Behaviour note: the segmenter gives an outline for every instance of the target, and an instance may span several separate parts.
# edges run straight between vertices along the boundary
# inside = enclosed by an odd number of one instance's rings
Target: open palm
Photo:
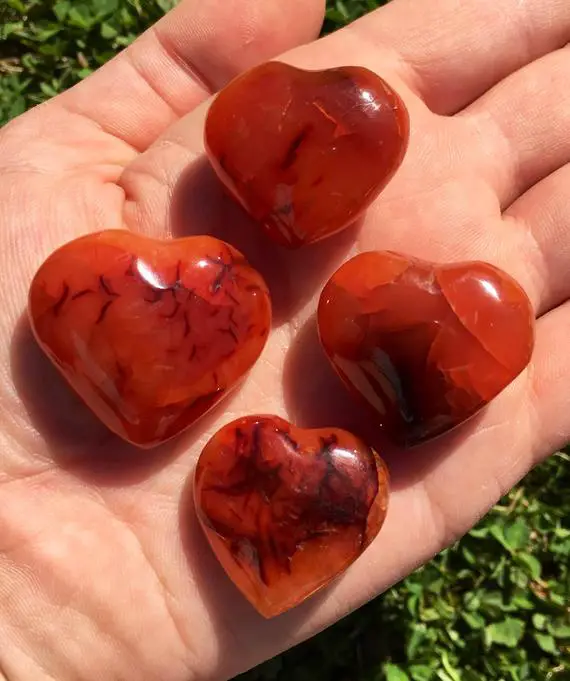
[[[567,331],[570,326],[570,205],[565,194],[570,182],[570,51],[570,10],[567,0],[465,0],[398,0],[324,40],[299,46],[317,35],[323,10],[321,0],[290,0],[286,12],[276,0],[235,0],[230,11],[220,0],[187,0],[123,54],[73,90],[29,112],[0,131],[0,273],[3,295],[0,325],[3,340],[0,484],[0,677],[15,681],[31,679],[183,681],[226,678],[309,636],[383,590],[469,529],[509,487],[570,436],[570,393],[565,384],[570,372]],[[483,259],[504,268],[525,287],[539,317],[534,362],[478,419],[439,441],[408,453],[388,453],[394,489],[387,521],[379,537],[343,578],[301,607],[267,623],[251,609],[218,567],[194,521],[188,482],[201,447],[216,428],[239,415],[256,412],[281,414],[300,425],[338,425],[365,430],[318,347],[313,316],[319,292],[331,272],[351,253],[385,248],[440,261]],[[115,438],[79,403],[35,345],[24,317],[28,285],[37,267],[54,248],[88,231],[121,227],[165,237],[208,232],[234,243],[268,279],[275,304],[275,325],[266,349],[242,389],[176,441],[151,452],[138,451]],[[361,224],[325,243],[292,254],[271,245],[223,193],[203,157],[202,132],[208,96],[243,69],[287,51],[282,59],[306,68],[361,64],[381,74],[404,98],[411,114],[412,140],[404,165]]]

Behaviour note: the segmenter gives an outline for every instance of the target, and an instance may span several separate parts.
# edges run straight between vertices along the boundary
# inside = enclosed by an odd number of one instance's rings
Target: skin
[[[11,681],[45,680],[200,681],[225,679],[310,636],[393,584],[469,529],[527,471],[570,438],[568,329],[570,324],[570,205],[566,197],[570,174],[570,51],[570,13],[567,0],[432,0],[398,0],[324,40],[314,43],[323,13],[322,0],[292,0],[285,13],[277,0],[235,0],[230,14],[220,0],[187,0],[118,58],[76,88],[22,116],[0,131],[0,277],[2,282],[0,403],[0,678]],[[301,425],[335,425],[365,431],[318,347],[313,318],[318,294],[331,272],[352,253],[377,247],[440,261],[482,258],[506,270],[526,288],[538,316],[536,349],[530,366],[478,419],[439,441],[407,453],[385,451],[394,484],[387,521],[377,540],[339,581],[296,610],[267,623],[248,606],[213,559],[193,519],[188,479],[203,444],[217,428],[244,413],[277,413]],[[151,454],[137,451],[111,437],[82,406],[37,349],[23,320],[29,281],[45,257],[60,244],[89,231],[122,227],[157,236],[209,232],[231,240],[267,277],[275,299],[276,324],[264,353],[241,390],[183,437]],[[412,143],[402,168],[359,226],[330,241],[292,255],[271,245],[222,194],[202,160],[202,130],[208,95],[245,68],[282,53],[285,60],[308,69],[356,63],[378,71],[405,98],[412,120]]]

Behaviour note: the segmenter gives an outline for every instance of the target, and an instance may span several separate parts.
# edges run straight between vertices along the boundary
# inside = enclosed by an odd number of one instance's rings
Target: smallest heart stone
[[[36,340],[82,399],[112,431],[139,447],[153,447],[179,434],[229,393],[256,361],[268,337],[271,320],[270,296],[263,280],[238,251],[209,235],[164,241],[152,239],[124,231],[112,230],[84,236],[61,247],[44,262],[31,283],[28,310]]]
[[[440,265],[389,252],[367,252],[359,255],[344,264],[331,278],[321,294],[318,310],[318,323],[321,342],[336,371],[357,397],[373,409],[380,424],[397,443],[407,445],[420,443],[442,434],[470,418],[501,392],[529,364],[534,342],[534,317],[530,301],[521,287],[510,276],[489,264],[478,262]]]
[[[210,107],[205,126],[205,145],[212,167],[228,190],[276,242],[295,248],[327,237],[352,224],[372,202],[388,182],[402,162],[408,144],[409,126],[408,113],[401,99],[384,80],[365,68],[348,66],[320,71],[306,71],[279,62],[270,62],[255,68],[236,79],[220,92]]]
[[[388,472],[376,453],[352,434],[338,429],[303,430],[278,417],[253,415],[231,422],[216,433],[203,450],[195,474],[194,498],[199,520],[214,552],[228,575],[249,601],[263,616],[270,618],[294,607],[328,583],[357,559],[377,534],[385,518],[388,498]]]

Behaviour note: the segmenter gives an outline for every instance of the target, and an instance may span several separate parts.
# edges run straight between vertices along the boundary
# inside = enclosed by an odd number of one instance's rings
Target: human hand
[[[405,100],[411,115],[412,139],[404,164],[358,228],[294,254],[270,245],[223,192],[202,158],[202,133],[208,93],[199,77],[215,91],[240,71],[317,35],[322,9],[320,1],[297,0],[299,7],[280,12],[277,2],[236,0],[230,13],[216,1],[186,1],[155,29],[80,86],[17,119],[0,132],[0,251],[4,304],[0,320],[3,348],[0,496],[0,581],[4,593],[0,625],[0,675],[11,681],[88,679],[184,681],[226,678],[304,639],[377,594],[462,534],[535,464],[569,439],[570,402],[565,383],[570,371],[566,331],[569,322],[570,209],[565,194],[570,154],[568,89],[570,18],[567,0],[522,1],[399,0],[330,37],[290,51],[282,58],[306,69],[348,64],[366,66],[383,76]],[[339,425],[359,429],[358,417],[319,349],[312,318],[320,289],[334,268],[351,253],[385,248],[439,261],[482,259],[500,266],[524,285],[539,318],[533,363],[475,422],[433,443],[405,453],[388,453],[393,489],[387,521],[375,542],[338,582],[308,602],[275,620],[265,621],[252,610],[215,562],[193,518],[187,481],[203,444],[218,427],[240,415],[259,412],[281,414],[300,425]],[[241,390],[183,436],[153,452],[140,452],[111,436],[76,399],[36,347],[23,317],[30,278],[54,248],[88,231],[123,227],[162,237],[209,231],[235,244],[269,280],[275,304],[276,323],[265,352]]]

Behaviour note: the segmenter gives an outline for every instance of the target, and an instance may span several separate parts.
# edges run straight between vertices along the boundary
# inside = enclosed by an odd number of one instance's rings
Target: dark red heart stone
[[[195,502],[199,519],[214,552],[230,578],[259,612],[269,618],[297,605],[328,583],[358,558],[378,533],[386,515],[388,496],[388,471],[374,450],[350,433],[334,428],[302,430],[275,416],[248,416],[228,424],[215,434],[201,453],[195,476]]]
[[[229,84],[215,99],[210,108],[205,126],[205,146],[213,168],[229,191],[274,240],[289,247],[296,247],[328,237],[353,223],[380,193],[402,162],[409,139],[409,117],[402,100],[384,80],[365,68],[349,66],[319,71],[306,71],[278,62],[269,62],[246,73]]]
[[[397,443],[411,445],[423,442],[448,431],[476,414],[520,374],[530,361],[534,340],[534,316],[528,296],[511,277],[490,264],[475,262],[441,265],[389,252],[367,252],[352,258],[332,276],[322,292],[318,310],[318,322],[322,345],[338,374],[357,397],[372,408],[378,422]]]
[[[41,266],[32,283],[29,298],[29,316],[36,339],[73,388],[100,419],[119,436],[141,447],[152,447],[180,433],[225,396],[253,365],[265,345],[271,322],[270,298],[264,281],[235,248],[206,235],[163,242],[124,231],[107,231],[82,237],[55,251]]]

